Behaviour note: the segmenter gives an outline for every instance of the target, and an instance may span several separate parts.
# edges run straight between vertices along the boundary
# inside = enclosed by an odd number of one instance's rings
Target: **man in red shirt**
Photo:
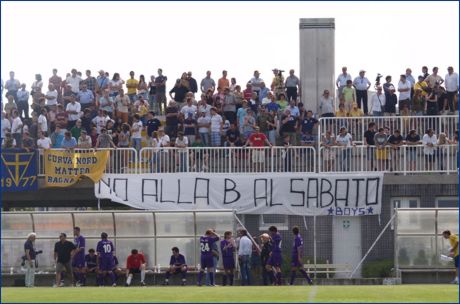
[[[272,145],[264,134],[260,132],[260,129],[257,125],[255,128],[255,132],[250,135],[244,147],[250,146],[253,147],[252,152],[252,160],[254,164],[256,172],[261,172],[264,168],[263,164],[265,161],[265,149],[263,149],[265,143],[271,147]]]
[[[141,286],[145,286],[144,279],[145,281],[145,272],[146,264],[144,256],[142,253],[138,253],[138,249],[133,249],[127,259],[127,265],[126,269],[127,279],[125,286],[130,286],[134,273],[140,273],[141,275]]]

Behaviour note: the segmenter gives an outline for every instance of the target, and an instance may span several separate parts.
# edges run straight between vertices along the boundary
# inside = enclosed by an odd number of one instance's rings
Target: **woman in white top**
[[[130,101],[128,96],[124,94],[124,90],[120,88],[119,93],[119,94],[115,99],[116,117],[121,119],[124,123],[128,123]]]
[[[448,139],[446,134],[442,132],[442,133],[439,134],[439,137],[437,141],[437,147],[438,145],[437,153],[439,161],[438,162],[438,166],[439,170],[443,171],[448,169],[448,164],[444,164],[446,157],[447,159],[447,154],[449,153],[450,147],[449,145],[451,144],[450,140]]]
[[[125,84],[124,80],[121,79],[119,73],[114,73],[112,80],[110,80],[109,85],[109,96],[113,98],[114,98],[119,94],[119,90],[122,89],[124,82]]]
[[[351,134],[346,131],[348,130],[344,127],[340,127],[339,133],[336,138],[336,141],[337,145],[342,147],[339,152],[341,156],[340,158],[342,171],[348,172],[351,168],[352,149],[350,149],[354,146]]]
[[[435,153],[437,142],[437,138],[432,129],[428,129],[423,137],[422,142],[423,146],[423,150],[425,158],[425,167],[427,171],[430,171],[435,169],[434,165],[435,159]]]
[[[145,80],[145,76],[144,75],[140,75],[138,86],[138,94],[143,96],[146,101],[149,100],[148,97],[148,86]]]
[[[31,87],[31,94],[33,97],[33,94],[37,92],[41,92],[43,85],[42,77],[41,74],[36,74],[35,77],[36,80],[33,83]]]

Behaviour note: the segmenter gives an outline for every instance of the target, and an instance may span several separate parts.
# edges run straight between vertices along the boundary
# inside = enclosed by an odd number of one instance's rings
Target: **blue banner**
[[[1,153],[1,168],[2,174],[1,185],[2,191],[8,192],[31,191],[35,191],[38,189],[37,174],[37,155],[36,151],[30,151],[23,149],[3,149]]]

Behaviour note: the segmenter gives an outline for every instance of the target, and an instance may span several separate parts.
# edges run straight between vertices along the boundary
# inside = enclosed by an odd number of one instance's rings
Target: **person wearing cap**
[[[342,72],[338,77],[336,81],[336,86],[338,89],[338,94],[339,98],[342,96],[343,92],[343,88],[345,88],[348,80],[352,81],[352,77],[351,74],[347,73],[347,67],[343,66],[345,67],[342,67]]]
[[[407,106],[410,110],[411,100],[411,89],[412,87],[411,82],[406,79],[406,75],[402,74],[401,76],[400,74],[400,80],[398,84],[399,100],[399,109],[401,109],[405,106]]]
[[[61,287],[65,285],[61,281],[61,272],[65,271],[71,278],[71,282],[73,282],[73,273],[71,264],[71,260],[74,254],[76,247],[72,242],[66,240],[66,234],[62,232],[59,236],[59,241],[55,243],[54,250],[54,260],[56,267],[56,281],[53,287]]]
[[[248,82],[251,86],[251,88],[252,92],[256,92],[258,94],[260,90],[260,85],[262,81],[263,83],[263,79],[259,78],[260,74],[258,70],[255,70],[254,73],[254,77],[251,78]]]
[[[359,76],[354,79],[353,84],[353,85],[356,90],[356,99],[359,109],[363,108],[364,114],[368,116],[368,90],[371,86],[371,82],[363,75],[365,75],[365,71],[360,69]]]
[[[28,234],[26,242],[24,244],[24,250],[25,256],[24,254],[25,259],[24,262],[26,270],[25,277],[25,287],[34,287],[35,271],[35,264],[36,252],[35,247],[36,233],[33,233],[33,232]]]
[[[390,86],[389,89],[390,94],[387,96],[386,97],[385,106],[384,104],[385,114],[383,115],[388,116],[394,116],[396,115],[396,111],[397,97],[395,93],[395,88],[394,86]]]

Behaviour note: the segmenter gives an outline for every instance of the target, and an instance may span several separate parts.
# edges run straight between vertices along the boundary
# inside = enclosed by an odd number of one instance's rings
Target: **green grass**
[[[185,287],[132,287],[128,288],[120,287],[114,288],[110,287],[100,288],[89,287],[79,288],[50,288],[46,287],[26,288],[2,288],[1,302],[52,302],[56,303],[73,302],[163,302],[171,303],[188,302],[276,302],[280,303],[295,302],[301,303],[314,302],[442,302],[458,302],[459,294],[458,285],[437,285],[416,285],[374,286],[299,286],[265,287],[261,286],[249,287],[197,287],[193,286]]]

